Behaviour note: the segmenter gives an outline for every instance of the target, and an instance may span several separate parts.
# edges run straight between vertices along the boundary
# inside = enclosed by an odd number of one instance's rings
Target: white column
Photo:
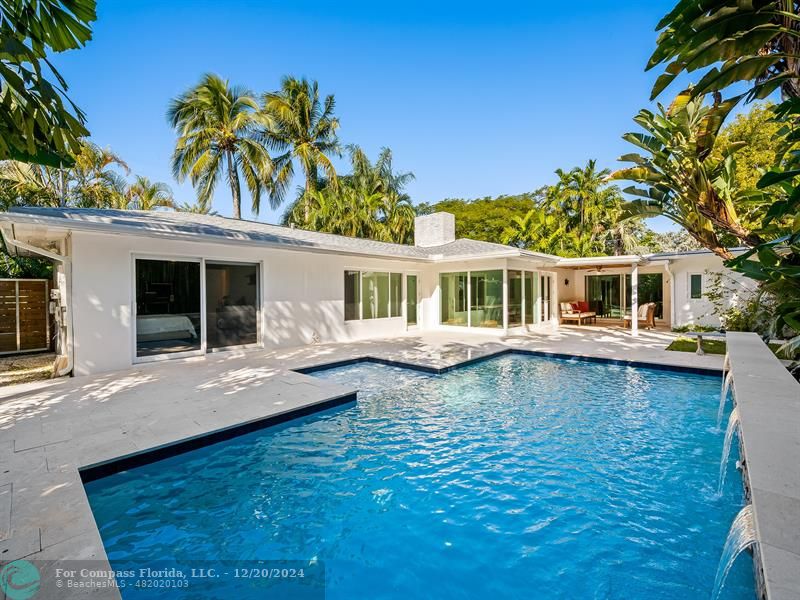
[[[631,336],[638,336],[638,310],[639,306],[638,299],[638,264],[634,264],[631,273]]]

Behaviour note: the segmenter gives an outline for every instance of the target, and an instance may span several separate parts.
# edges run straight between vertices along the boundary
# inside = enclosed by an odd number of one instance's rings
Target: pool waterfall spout
[[[720,400],[717,416],[717,422],[716,424],[718,430],[721,425],[728,393],[733,379],[733,374],[731,370],[724,378],[721,391]]]
[[[723,492],[727,469],[727,465],[731,449],[732,442],[734,434],[739,425],[739,415],[738,408],[734,407],[730,414],[726,431],[722,454],[721,458],[719,480],[718,494],[721,498]]]
[[[745,550],[754,545],[757,541],[752,505],[748,504],[739,512],[733,521],[726,540],[720,560],[711,597],[711,600],[717,600],[728,575],[737,557]]]

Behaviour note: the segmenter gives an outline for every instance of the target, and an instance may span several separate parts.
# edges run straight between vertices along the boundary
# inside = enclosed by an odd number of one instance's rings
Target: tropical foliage
[[[659,104],[657,112],[644,109],[633,119],[646,133],[629,133],[622,137],[644,152],[626,154],[619,159],[634,165],[612,173],[610,179],[632,181],[641,185],[627,187],[623,191],[638,198],[626,205],[626,213],[644,216],[664,215],[685,228],[698,242],[723,258],[730,259],[732,255],[720,238],[725,234],[749,245],[761,243],[759,236],[745,228],[738,215],[737,206],[761,196],[738,187],[735,177],[735,154],[742,146],[743,142],[731,142],[714,154],[715,142],[724,119],[737,101],[721,102],[717,96],[711,105],[705,103],[703,97],[692,98],[688,92],[677,97],[668,110]]]
[[[785,97],[800,97],[800,39],[798,35],[800,20],[800,3],[792,0],[755,0],[747,2],[732,2],[728,0],[679,0],[674,8],[656,25],[660,32],[656,48],[647,65],[647,70],[664,64],[664,72],[657,80],[652,91],[651,99],[655,99],[680,73],[705,70],[693,91],[694,96],[722,90],[737,82],[751,82],[749,98],[765,98],[780,87]]]
[[[152,182],[149,178],[142,176],[137,176],[133,184],[129,187],[125,196],[126,205],[121,208],[126,208],[134,210],[149,211],[158,208],[175,208],[175,205],[171,189],[167,184],[159,182]]]
[[[646,251],[644,238],[649,231],[640,221],[623,219],[623,200],[618,188],[606,184],[609,170],[598,170],[595,160],[591,160],[582,168],[576,167],[568,171],[556,169],[557,183],[540,190],[533,208],[523,215],[514,216],[501,235],[499,241],[531,250],[564,256],[589,256],[610,253],[618,255]]]
[[[217,216],[218,214],[216,211],[212,210],[209,204],[200,202],[190,203],[184,202],[179,204],[175,205],[175,210],[179,212],[191,213],[196,214]]]
[[[136,176],[131,184],[126,178],[130,170],[125,161],[111,150],[83,140],[80,153],[73,159],[73,167],[62,169],[13,161],[0,161],[0,209],[7,210],[11,207],[25,205],[53,207],[100,208],[150,210],[175,207],[172,192],[167,184],[152,181],[146,177]]]
[[[79,154],[72,158],[73,167],[63,169],[14,161],[7,161],[0,163],[0,189],[5,189],[4,197],[10,205],[67,206],[89,208],[105,207],[110,208],[118,207],[123,203],[126,190],[126,183],[123,173],[127,174],[128,168],[125,162],[109,149],[100,147],[89,142],[81,141]]]
[[[321,101],[318,82],[290,77],[284,77],[279,90],[265,94],[263,98],[263,112],[268,118],[269,126],[265,132],[265,139],[270,148],[281,153],[275,157],[276,173],[271,185],[271,196],[274,207],[282,202],[294,176],[295,164],[299,165],[305,178],[303,209],[305,223],[311,220],[312,194],[325,186],[335,190],[338,184],[336,172],[330,157],[342,155],[337,133],[340,121],[334,116],[335,98],[331,94]]]
[[[84,114],[64,95],[68,85],[47,58],[48,53],[57,53],[82,47],[91,37],[90,25],[96,18],[96,0],[3,0],[0,4],[0,114],[0,160],[15,160],[54,167],[72,164],[73,156],[79,151],[79,138],[89,135],[84,123]],[[47,70],[56,82],[52,84],[46,77]]]
[[[739,113],[732,121],[722,128],[715,143],[712,153],[715,159],[719,159],[734,144],[740,146],[735,150],[736,166],[735,180],[738,187],[744,190],[756,189],[759,180],[767,170],[771,169],[778,158],[777,145],[774,140],[782,126],[775,119],[774,104],[768,102],[753,104],[747,111]]]
[[[263,142],[263,133],[269,121],[251,91],[232,85],[214,74],[206,74],[196,86],[172,101],[168,111],[168,120],[179,133],[172,159],[173,174],[179,182],[188,178],[196,189],[199,202],[209,203],[217,185],[224,174],[227,178],[233,200],[233,218],[241,219],[241,180],[243,179],[251,197],[253,213],[258,213],[262,194],[273,173],[274,164]]]
[[[770,170],[759,179],[757,186],[763,195],[753,211],[751,202],[745,203],[751,236],[736,236],[752,248],[726,263],[760,283],[760,305],[766,307],[771,321],[770,335],[795,335],[789,347],[800,349],[800,192],[800,161],[795,150],[799,141],[800,105],[800,3],[784,0],[741,2],[680,0],[658,26],[662,31],[648,68],[666,64],[665,71],[658,79],[653,90],[654,98],[682,72],[704,71],[696,86],[682,93],[698,98],[711,91],[718,99],[721,92],[733,84],[748,85],[745,95],[748,100],[764,98],[779,88],[784,101],[772,110],[777,128],[771,142],[775,159]],[[700,207],[690,207],[699,215]],[[732,146],[739,144],[743,140],[734,140]]]
[[[351,173],[339,177],[337,186],[328,185],[320,189],[305,189],[284,217],[284,223],[311,230],[396,243],[410,243],[413,239],[413,231],[415,212],[404,187],[415,177],[409,172],[396,173],[393,168],[391,151],[387,148],[382,149],[374,165],[358,146],[350,146],[349,150]]]

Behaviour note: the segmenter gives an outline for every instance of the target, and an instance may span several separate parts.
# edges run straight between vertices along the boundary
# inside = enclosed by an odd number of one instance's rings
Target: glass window
[[[201,349],[200,262],[137,259],[135,264],[136,278],[136,356],[141,357],[197,350]]]
[[[402,275],[398,273],[390,273],[390,293],[391,297],[390,308],[390,317],[402,317]]]
[[[508,323],[509,327],[522,326],[522,321],[523,284],[521,271],[509,270],[508,273]]]
[[[502,314],[503,306],[503,297],[502,293],[503,283],[503,270],[493,270],[491,271],[475,271],[470,273],[471,298],[470,303],[470,326],[475,327],[502,328],[503,324]]]
[[[408,275],[406,279],[407,311],[407,325],[417,325],[417,275]]]
[[[360,317],[360,271],[345,271],[344,278],[344,300],[345,304],[344,311],[344,316],[345,320],[358,320]]]
[[[698,299],[702,298],[702,274],[690,274],[690,298],[694,299]]]
[[[207,349],[258,343],[258,266],[254,264],[237,264],[212,263],[206,262],[206,315]]]
[[[445,325],[454,325],[467,326],[468,322],[467,317],[467,272],[461,272],[459,273],[444,273],[440,275],[440,297],[441,323]]]
[[[536,304],[538,288],[538,274],[535,272],[524,272],[524,279],[525,313],[525,324],[533,324],[537,322]]]
[[[371,272],[363,272],[362,277],[362,319],[387,318],[389,314],[389,300],[390,294],[389,273]]]

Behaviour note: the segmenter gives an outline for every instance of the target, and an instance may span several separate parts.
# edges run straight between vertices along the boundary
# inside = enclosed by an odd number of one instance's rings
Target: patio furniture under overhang
[[[639,267],[653,264],[662,264],[662,260],[652,264],[647,258],[636,255],[625,255],[623,256],[567,258],[559,260],[558,267],[563,269],[582,270],[595,269],[599,272],[606,270],[629,270],[630,280],[630,306],[631,314],[639,314]],[[631,319],[631,336],[638,336],[640,319]]]

